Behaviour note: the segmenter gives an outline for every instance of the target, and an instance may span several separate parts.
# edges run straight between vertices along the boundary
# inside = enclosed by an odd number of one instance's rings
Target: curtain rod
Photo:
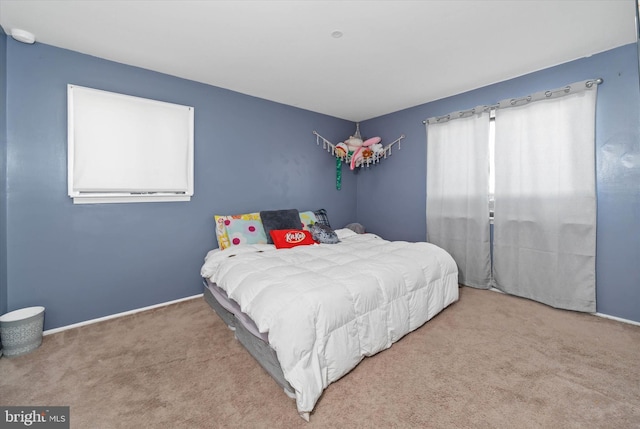
[[[423,120],[423,124],[433,124],[446,122],[450,120],[458,119],[472,116],[476,114],[501,108],[516,107],[535,101],[546,99],[555,98],[585,90],[590,89],[595,85],[603,84],[603,78],[597,78],[573,83],[564,87],[555,89],[538,92],[527,96],[502,100],[498,103],[491,105],[485,105],[477,106],[471,109],[453,112],[446,115],[433,117]]]

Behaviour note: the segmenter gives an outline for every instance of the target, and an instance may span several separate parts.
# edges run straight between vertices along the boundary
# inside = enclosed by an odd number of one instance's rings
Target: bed
[[[298,414],[307,421],[324,389],[350,371],[363,359],[386,349],[405,335],[421,326],[458,299],[458,269],[451,256],[440,247],[424,242],[387,241],[374,234],[358,234],[350,229],[333,230],[338,241],[281,248],[269,243],[249,243],[209,251],[201,270],[205,300],[235,333],[236,337],[296,403]]]

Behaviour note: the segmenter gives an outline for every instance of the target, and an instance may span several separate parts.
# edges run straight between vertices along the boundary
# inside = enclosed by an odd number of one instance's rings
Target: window
[[[157,101],[72,85],[68,85],[68,193],[75,204],[168,201],[189,201],[193,193],[193,129],[194,111],[192,107]]]

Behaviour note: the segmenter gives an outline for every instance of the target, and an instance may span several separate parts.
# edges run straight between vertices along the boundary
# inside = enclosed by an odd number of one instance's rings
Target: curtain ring
[[[571,88],[569,85],[565,87],[564,90],[565,93],[569,93],[571,89]]]
[[[545,95],[547,98],[552,96],[553,92],[552,94],[552,91],[547,91],[546,90]]]
[[[585,84],[587,88],[591,88],[593,86],[593,82],[591,81],[587,81],[586,84]]]

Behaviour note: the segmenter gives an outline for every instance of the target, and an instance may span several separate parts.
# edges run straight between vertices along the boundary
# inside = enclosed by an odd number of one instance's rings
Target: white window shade
[[[172,201],[188,201],[193,193],[193,125],[194,111],[192,107],[118,94],[68,84],[68,178],[69,194],[76,203],[109,202]]]

